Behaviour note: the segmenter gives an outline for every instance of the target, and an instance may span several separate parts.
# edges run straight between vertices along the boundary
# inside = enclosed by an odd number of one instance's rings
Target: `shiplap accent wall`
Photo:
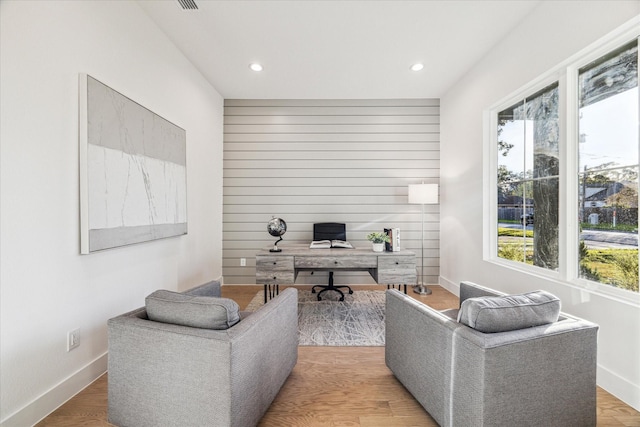
[[[273,216],[285,219],[288,228],[280,247],[293,243],[310,243],[314,222],[346,222],[347,239],[357,247],[371,247],[365,236],[369,233],[393,227],[401,228],[401,248],[416,251],[418,270],[420,270],[421,206],[407,204],[408,185],[416,183],[439,183],[440,170],[439,99],[413,99],[408,100],[225,100],[224,117],[223,230],[223,275],[225,284],[255,284],[255,254],[259,249],[272,246],[276,239],[267,233],[267,223]],[[426,283],[437,283],[439,272],[439,205],[425,205],[425,223],[424,260]],[[365,272],[335,272],[335,283],[366,284],[375,283]],[[328,272],[302,272],[295,284],[326,283]],[[241,266],[242,258],[246,259],[246,266]]]

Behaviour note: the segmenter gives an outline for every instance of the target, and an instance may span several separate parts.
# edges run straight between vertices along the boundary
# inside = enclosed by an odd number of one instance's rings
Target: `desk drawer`
[[[415,284],[417,279],[416,274],[415,256],[380,256],[378,260],[378,283],[383,284]]]
[[[256,284],[293,284],[295,280],[294,275],[294,256],[256,256]]]
[[[329,256],[325,257],[305,256],[295,256],[295,268],[304,269],[362,269],[377,268],[377,256],[337,256],[333,257]]]

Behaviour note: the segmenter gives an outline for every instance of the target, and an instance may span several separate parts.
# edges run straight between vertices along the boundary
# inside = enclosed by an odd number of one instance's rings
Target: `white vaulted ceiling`
[[[248,99],[276,98],[285,99],[343,99],[422,98],[439,97],[493,46],[507,36],[540,1],[475,0],[459,1],[225,1],[195,0],[198,10],[184,10],[177,0],[152,1],[139,0],[141,7],[225,98]],[[250,71],[249,64],[258,61],[265,69],[261,72]],[[417,72],[410,70],[411,65],[418,62],[424,63],[424,69]]]

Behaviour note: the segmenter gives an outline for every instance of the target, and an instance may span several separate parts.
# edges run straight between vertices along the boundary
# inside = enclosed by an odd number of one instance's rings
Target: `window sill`
[[[574,289],[582,291],[605,298],[636,307],[640,307],[640,293],[637,293],[617,288],[611,286],[582,279],[567,280],[562,277],[558,271],[551,271],[538,267],[528,265],[513,261],[496,258],[485,259],[485,261],[503,268],[507,268],[514,271],[545,280]]]

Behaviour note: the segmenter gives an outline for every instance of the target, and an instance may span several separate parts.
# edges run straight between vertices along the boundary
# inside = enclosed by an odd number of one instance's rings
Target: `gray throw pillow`
[[[463,302],[458,315],[458,321],[478,331],[488,333],[502,332],[532,327],[552,323],[558,320],[560,309],[560,300],[555,296],[542,290],[522,294],[498,296],[469,298]]]
[[[235,324],[240,320],[238,304],[233,300],[225,298],[192,295],[164,290],[158,290],[146,297],[145,301],[148,318],[154,321],[192,327],[208,329],[227,329]]]

